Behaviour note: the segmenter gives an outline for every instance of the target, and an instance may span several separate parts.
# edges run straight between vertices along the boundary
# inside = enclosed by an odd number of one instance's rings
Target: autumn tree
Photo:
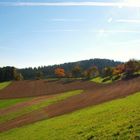
[[[72,73],[70,72],[66,72],[65,76],[68,78],[72,78]]]
[[[125,64],[125,74],[127,78],[131,77],[134,73],[134,72],[138,72],[140,70],[140,66],[139,61],[134,60],[130,60],[126,63]]]
[[[117,75],[121,74],[125,72],[125,64],[121,64],[117,66],[113,69],[113,75]]]
[[[60,78],[65,77],[65,70],[62,68],[56,68],[55,71],[55,75]]]
[[[109,67],[106,67],[104,68],[102,73],[103,77],[112,76],[113,74],[113,68],[108,66]]]
[[[99,72],[97,67],[95,66],[94,66],[90,68],[84,72],[84,76],[89,79],[93,78],[99,75]]]
[[[23,75],[19,72],[18,71],[16,68],[13,68],[13,72],[14,80],[19,81],[24,80]]]
[[[72,73],[73,77],[77,77],[76,78],[81,76],[81,71],[82,71],[80,66],[78,65],[77,65],[72,69]]]
[[[8,81],[15,80],[23,80],[23,76],[22,75],[19,71],[19,70],[14,67],[2,67],[4,68],[0,68],[0,82]]]

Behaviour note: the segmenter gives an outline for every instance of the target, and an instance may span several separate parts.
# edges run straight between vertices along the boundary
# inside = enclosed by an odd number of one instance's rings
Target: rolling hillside
[[[17,127],[19,127],[36,122],[41,120],[50,118],[66,114],[91,106],[96,105],[113,100],[126,97],[127,96],[135,93],[140,91],[140,85],[139,87],[140,79],[140,78],[133,78],[135,79],[113,82],[115,83],[105,84],[98,84],[90,81],[86,81],[78,80],[66,83],[61,81],[48,81],[44,80],[28,81],[13,82],[7,87],[0,91],[0,98],[3,99],[10,99],[21,98],[25,99],[30,97],[29,101],[26,101],[20,104],[15,105],[8,108],[2,109],[1,112],[2,115],[0,119],[1,120],[0,129],[1,132]],[[82,94],[78,94],[72,93],[73,96],[69,96],[68,91],[75,91],[73,90],[83,91]],[[4,112],[7,112],[7,110],[14,110],[9,112],[7,113],[9,114],[4,115]],[[61,97],[61,92],[65,92],[66,95]],[[57,96],[59,100],[54,102],[53,98],[57,98]],[[53,102],[49,105],[48,102]]]
[[[102,105],[95,106],[91,107],[66,115],[38,122],[37,123],[26,126],[19,128],[14,129],[7,132],[1,133],[0,136],[1,140],[23,140],[28,139],[41,140],[39,139],[46,140],[46,139],[53,140],[59,140],[57,139],[65,140],[69,140],[73,139],[78,140],[85,140],[102,139],[107,140],[109,139],[138,140],[140,139],[140,113],[139,115],[140,109],[140,93],[138,93],[125,98],[121,99],[102,104]]]

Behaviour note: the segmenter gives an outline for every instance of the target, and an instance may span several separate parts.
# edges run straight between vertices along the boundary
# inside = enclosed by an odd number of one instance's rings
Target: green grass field
[[[0,139],[3,140],[91,140],[95,139],[100,140],[139,140],[140,138],[140,93],[136,94],[122,99],[116,100],[96,106],[91,107],[80,110],[70,114],[61,116],[54,118],[38,122],[37,123],[26,126],[19,128],[14,129],[0,134]]]
[[[121,76],[117,79],[114,78],[116,78],[116,76],[108,77],[104,77],[106,78],[100,77],[101,76],[91,79],[90,81],[101,84],[107,84],[115,82],[121,80],[121,79],[123,75],[119,75]],[[115,80],[114,80],[114,79],[115,79]]]
[[[29,100],[28,98],[22,98],[20,99],[4,99],[0,100],[0,109],[3,109],[16,104],[21,102]]]
[[[3,82],[1,83],[0,84],[0,90],[5,88],[6,87],[12,83],[10,82]]]
[[[27,98],[24,98],[20,99],[4,99],[0,100],[0,109],[3,109],[8,107],[12,105],[14,105],[20,102],[22,102],[28,100]],[[5,88],[13,82],[3,82],[1,83],[0,84],[0,90]]]
[[[104,78],[100,77],[97,77],[90,80],[91,81],[97,83],[98,83],[102,84],[100,83],[105,84],[112,83],[112,80],[108,80],[104,82],[103,83]]]
[[[60,101],[65,100],[65,99],[75,95],[81,94],[84,91],[80,90],[74,90],[76,91],[71,91],[59,94],[52,98],[48,99],[46,99],[46,100],[39,103],[31,106],[25,107],[17,111],[14,111],[10,113],[5,115],[1,115],[0,118],[0,123],[7,122],[5,121],[11,120],[15,118],[23,115],[33,111],[38,110],[44,107],[48,107],[46,106],[56,103]],[[6,105],[9,106],[11,102],[11,106],[14,103],[19,102],[24,100],[26,99],[13,99],[13,101],[11,100],[7,100],[3,101],[5,100],[0,101],[0,104],[2,101],[2,105],[1,103],[0,107],[5,105],[6,107]]]

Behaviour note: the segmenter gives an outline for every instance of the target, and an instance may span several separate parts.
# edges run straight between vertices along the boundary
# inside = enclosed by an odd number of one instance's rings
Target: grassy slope
[[[21,98],[23,99],[6,99],[0,100],[0,109],[4,109],[8,107],[16,104],[21,102],[29,100],[30,99],[25,98]]]
[[[42,140],[90,140],[94,139],[105,140],[111,140],[116,139],[127,140],[131,139],[132,140],[139,140],[140,138],[140,93],[139,93],[129,97],[117,100],[93,107],[91,107],[75,112],[71,114],[65,115],[35,123],[21,128],[17,128],[4,133],[1,133],[0,136],[1,140],[27,140],[25,139]]]
[[[83,92],[82,90],[77,90],[73,91],[67,92],[60,94],[58,94],[58,95],[54,97],[41,102],[41,103],[35,105],[29,106],[19,110],[19,111],[12,112],[12,113],[0,116],[0,123],[2,123],[9,120],[13,119],[17,117],[33,111],[36,110],[40,109],[47,106],[51,104],[53,104],[60,101],[64,100],[69,97],[79,94]]]
[[[98,83],[102,83],[103,78],[99,77],[95,77],[97,78],[94,78],[90,81]]]
[[[113,80],[116,76],[101,78],[103,77],[97,77],[90,80],[91,81],[97,83],[104,84],[108,84],[116,81],[121,80],[122,76],[122,75],[119,76],[121,77],[115,80]],[[102,81],[106,79],[109,79],[105,81]]]
[[[28,99],[6,99],[4,100],[0,100],[0,109],[3,109],[12,105],[14,105],[20,102],[26,101]],[[9,81],[11,82],[4,82],[0,83],[0,90],[5,88],[11,84],[13,82]]]
[[[6,87],[12,83],[10,82],[4,82],[0,83],[0,90]]]
[[[97,78],[94,78],[90,81],[97,83],[102,83],[107,84],[108,83],[112,83],[112,80],[109,80],[105,82],[103,82],[104,78],[100,77],[95,77]]]

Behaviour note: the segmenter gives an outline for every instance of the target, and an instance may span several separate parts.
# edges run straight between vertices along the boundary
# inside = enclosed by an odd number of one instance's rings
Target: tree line
[[[61,67],[55,69],[55,75],[60,78],[61,76],[61,78],[66,77],[73,78],[71,77],[75,78],[80,77],[87,79],[91,79],[95,77],[99,76],[103,78],[105,78],[105,80],[116,80],[120,78],[123,79],[127,79],[139,76],[140,74],[140,61],[135,60],[131,60],[125,63],[122,63],[118,65],[113,67],[109,66],[107,66],[100,71],[97,66],[94,66],[96,65],[90,67],[83,71],[81,67],[78,65],[73,68],[71,72],[67,73],[63,68],[59,68]]]
[[[7,66],[7,67],[0,68],[0,82],[8,81],[15,80],[23,80],[23,76],[22,75],[15,67],[11,67]]]
[[[31,68],[21,69],[17,69],[14,67],[6,67],[0,68],[0,82],[6,81],[17,80],[30,79],[34,79],[39,80],[37,79],[56,78],[78,78],[91,79],[98,76],[105,78],[105,80],[112,79],[112,80],[116,80],[120,78],[123,79],[127,79],[135,77],[139,75],[140,75],[140,61],[135,60],[131,60],[125,63],[117,62],[111,60],[103,59],[92,59],[94,60],[81,61],[74,63],[66,63],[61,65],[57,65],[45,67]]]
[[[117,61],[106,59],[89,59],[91,60],[77,61],[79,62],[66,63],[58,65],[46,66],[32,68],[30,67],[31,68],[26,68],[18,70],[22,73],[22,74],[24,78],[24,79],[28,80],[29,79],[35,79],[40,76],[46,78],[55,78],[56,76],[55,72],[54,72],[56,68],[63,68],[65,70],[65,74],[67,77],[71,77],[72,74],[72,72],[75,77],[81,77],[81,74],[82,73],[89,68],[93,66],[99,67],[98,68],[99,72],[101,72],[103,68],[108,67],[106,66],[114,67],[122,63]],[[79,67],[81,72],[77,72],[78,70],[75,69],[79,69]]]

